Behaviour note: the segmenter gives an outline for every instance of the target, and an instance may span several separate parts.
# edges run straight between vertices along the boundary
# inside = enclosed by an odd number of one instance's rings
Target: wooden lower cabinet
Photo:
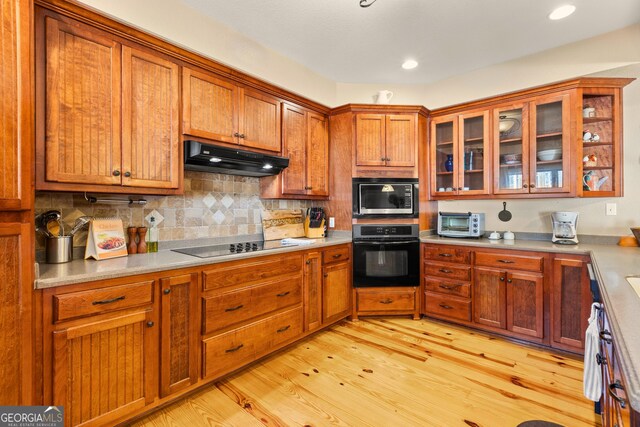
[[[506,286],[503,272],[495,269],[480,267],[474,267],[473,311],[474,311],[473,319],[476,324],[488,326],[501,329],[506,329],[507,325],[506,320]]]
[[[556,255],[553,260],[553,278],[551,286],[551,346],[570,351],[584,351],[584,339],[590,313],[590,307],[592,299],[587,266],[590,257],[573,255]]]
[[[160,278],[161,299],[160,350],[161,357],[160,364],[160,397],[165,397],[196,383],[198,379],[198,339],[199,329],[198,288],[199,282],[197,273],[191,273]]]
[[[72,326],[57,328],[52,335],[54,365],[52,373],[53,404],[65,406],[65,424],[76,426],[103,425],[111,423],[119,418],[142,408],[153,401],[157,393],[157,364],[154,360],[157,356],[157,328],[153,320],[151,307],[146,307],[135,311],[106,318],[95,319],[89,318]]]
[[[632,408],[630,406],[625,390],[625,383],[620,366],[620,355],[617,351],[615,341],[615,336],[612,335],[605,310],[600,312],[599,321],[599,328],[601,332],[599,359],[602,372],[602,387],[601,405],[602,427],[640,427],[640,414]]]
[[[354,294],[355,302],[353,312],[353,319],[356,321],[359,315],[394,315],[409,314],[415,319],[420,319],[420,309],[418,292],[416,287],[367,287],[365,288],[354,288]]]
[[[351,303],[352,283],[351,264],[348,262],[342,262],[323,266],[323,275],[322,298],[323,302],[322,317],[323,324],[328,324],[344,318],[351,314]]]

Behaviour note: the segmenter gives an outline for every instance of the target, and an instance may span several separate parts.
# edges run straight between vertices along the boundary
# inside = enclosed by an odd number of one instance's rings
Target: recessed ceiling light
[[[406,60],[402,65],[402,68],[408,70],[416,68],[418,66],[418,62],[412,59],[408,59],[410,60]]]
[[[559,20],[567,17],[574,13],[574,12],[577,8],[573,5],[564,5],[557,8],[551,12],[548,16],[550,20]]]

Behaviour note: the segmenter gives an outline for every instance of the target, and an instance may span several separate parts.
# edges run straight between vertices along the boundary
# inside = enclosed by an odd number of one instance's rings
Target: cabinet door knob
[[[306,264],[309,265],[311,264],[311,260],[306,260]]]
[[[512,283],[512,279],[510,277],[507,281],[508,283]]]
[[[463,190],[463,187],[458,187],[458,190],[461,191]]]
[[[232,135],[235,137],[240,137],[240,134],[237,132],[236,132]]]
[[[165,288],[167,289],[164,289],[163,293],[166,294],[170,294],[171,290],[170,288]]]
[[[535,188],[535,184],[531,184],[530,187],[531,188]]]
[[[505,279],[505,278],[501,276],[499,279],[500,281],[504,281]]]
[[[120,176],[121,172],[118,170],[114,170],[112,173],[112,175],[118,177],[116,176]]]
[[[528,185],[527,184],[523,184],[523,188],[528,188]]]
[[[131,173],[130,171],[126,171],[124,174],[124,177],[131,177]]]
[[[322,276],[326,278],[327,276],[328,278],[328,274],[326,273]]]
[[[384,157],[383,157],[379,160],[384,161],[387,159]]]
[[[384,159],[387,161],[391,161],[391,159],[387,157]]]
[[[154,322],[152,321],[148,321],[146,324],[147,327],[152,327],[154,326]]]
[[[244,139],[245,138],[245,134],[240,134],[239,137]]]

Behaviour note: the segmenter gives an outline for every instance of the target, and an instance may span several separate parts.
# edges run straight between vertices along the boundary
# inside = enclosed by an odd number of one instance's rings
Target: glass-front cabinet
[[[539,97],[532,101],[502,106],[494,108],[494,169],[498,175],[494,182],[494,194],[549,193],[566,193],[571,191],[570,170],[571,161],[570,138],[570,106],[569,93],[555,96]]]
[[[490,186],[490,143],[489,110],[466,114],[446,116],[432,119],[431,128],[432,151],[431,184],[431,193],[433,198],[444,198],[454,196],[464,196],[489,194]]]
[[[616,102],[616,93],[620,89],[608,89],[584,88],[582,96],[582,127],[578,137],[578,144],[582,146],[582,156],[581,160],[582,170],[580,186],[582,197],[621,196],[621,156],[620,143],[616,144],[613,142],[621,139],[618,102]]]

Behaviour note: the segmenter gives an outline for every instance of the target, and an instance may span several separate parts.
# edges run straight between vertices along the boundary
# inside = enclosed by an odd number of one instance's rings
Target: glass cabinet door
[[[478,113],[460,116],[459,121],[459,135],[458,166],[458,191],[460,195],[471,194],[489,194],[489,177],[490,161],[487,148],[489,143],[489,111]]]
[[[494,109],[494,193],[499,194],[529,193],[528,182],[529,143],[528,122],[528,109],[526,104],[515,104]]]
[[[569,94],[560,96],[544,97],[531,103],[531,126],[530,173],[528,179],[531,193],[558,192],[570,192],[570,169],[571,153],[570,147]]]
[[[433,196],[446,195],[450,196],[457,194],[457,173],[459,165],[457,159],[457,141],[458,127],[457,116],[451,117],[436,118],[432,122],[432,137],[431,178],[432,186],[431,190]]]

